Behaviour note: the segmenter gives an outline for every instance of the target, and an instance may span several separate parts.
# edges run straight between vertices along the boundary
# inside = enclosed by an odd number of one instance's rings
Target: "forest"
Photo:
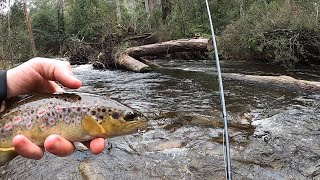
[[[153,41],[160,42],[177,39],[185,38],[204,37],[208,38],[211,36],[205,1],[201,0],[65,0],[0,0],[0,7],[0,60],[4,66],[23,62],[35,56],[52,57],[71,57],[87,62],[97,58],[101,53],[106,54],[106,58],[110,58],[110,53],[117,49],[125,48],[136,45],[138,43],[129,43],[128,39],[138,36],[152,35]],[[262,61],[274,63],[289,68],[293,68],[300,65],[311,65],[320,63],[319,5],[318,1],[308,0],[209,0],[213,20],[218,41],[219,55],[222,59],[231,60]]]

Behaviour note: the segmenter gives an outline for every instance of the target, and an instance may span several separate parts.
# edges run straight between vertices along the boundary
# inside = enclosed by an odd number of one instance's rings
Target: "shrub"
[[[252,4],[250,8],[243,17],[227,26],[223,32],[220,40],[222,51],[222,56],[227,59],[254,60],[263,60],[281,64],[288,67],[292,67],[299,63],[320,63],[320,58],[318,55],[320,52],[320,46],[319,42],[320,38],[318,34],[319,30],[317,25],[318,17],[314,16],[314,9],[303,6],[292,1],[274,1],[267,3],[264,1],[257,1]]]

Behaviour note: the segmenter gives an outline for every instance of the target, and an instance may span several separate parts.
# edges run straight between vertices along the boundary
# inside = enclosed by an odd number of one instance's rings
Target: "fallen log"
[[[139,61],[151,67],[152,68],[158,68],[163,67],[147,59],[141,57],[140,59],[139,57]]]
[[[303,80],[299,80],[292,77],[283,75],[279,76],[268,76],[248,75],[232,73],[223,73],[224,78],[228,79],[244,81],[244,82],[262,84],[260,85],[270,86],[287,89],[299,92],[320,92],[320,82]]]
[[[208,51],[208,39],[202,38],[198,39],[185,39],[175,40],[159,43],[140,46],[128,48],[126,49],[126,53],[130,56],[137,58],[145,56],[153,56],[160,55],[178,52],[195,51]]]
[[[208,39],[201,38],[197,39],[183,39],[170,41],[159,43],[144,45],[135,47],[127,48],[125,51],[120,48],[111,50],[100,53],[98,57],[98,61],[105,65],[103,66],[97,63],[95,67],[100,68],[98,67],[122,68],[130,71],[137,72],[146,72],[151,70],[151,67],[158,67],[157,65],[153,64],[147,60],[141,57],[146,56],[162,56],[171,53],[191,51],[202,52],[207,52],[209,43],[208,44]],[[144,37],[135,37],[139,39]]]
[[[151,68],[147,65],[137,60],[130,56],[125,53],[119,53],[119,54],[116,59],[116,65],[117,65],[125,69],[135,72],[146,72],[151,71]]]

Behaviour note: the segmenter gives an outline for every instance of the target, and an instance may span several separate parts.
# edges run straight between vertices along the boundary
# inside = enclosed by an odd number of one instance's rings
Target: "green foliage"
[[[69,2],[66,11],[67,11],[66,16],[66,26],[67,34],[70,36],[74,35],[80,39],[84,38],[85,41],[90,42],[100,42],[102,38],[111,32],[116,28],[115,5],[109,1],[105,0],[97,0],[93,1],[83,0],[78,0],[76,1],[74,0]]]
[[[317,22],[318,24],[318,21],[313,8],[309,8],[314,4],[303,3],[304,7],[293,1],[282,0],[266,2],[266,1],[261,0],[252,3],[250,7],[243,17],[229,25],[225,29],[220,40],[224,57],[230,59],[259,60],[265,60],[281,64],[288,67],[292,67],[298,63],[307,62],[311,55],[317,61],[316,53],[320,52],[320,46],[314,46],[315,50],[311,50],[310,47],[304,46],[311,41],[308,40],[311,36],[317,39],[319,39]]]
[[[54,55],[58,54],[59,50],[58,31],[57,6],[51,1],[45,0],[47,1],[38,1],[34,4],[37,8],[31,10],[32,18],[31,16],[32,22],[33,33],[38,52],[41,55]]]
[[[144,2],[143,4],[141,0],[139,3],[133,3],[135,2],[127,3],[128,4],[123,3],[121,7],[123,18],[122,26],[126,29],[129,27],[133,28],[136,33],[141,33],[148,32],[151,28],[153,26],[157,23],[157,19],[152,16],[153,14],[150,17],[148,14],[145,10]],[[158,12],[154,12],[155,15]],[[158,11],[158,9],[155,10]]]
[[[0,60],[4,59],[8,59],[13,61],[8,63],[12,63],[21,60],[19,59],[27,58],[31,56],[30,45],[27,34],[27,29],[25,28],[24,13],[22,4],[18,2],[16,2],[11,8],[10,16],[9,17],[10,21],[8,24],[8,14],[4,14],[0,15],[0,20],[1,24],[0,28],[0,36],[1,40],[0,49]],[[8,26],[10,23],[10,29]]]
[[[64,54],[80,42],[84,42],[100,51],[111,46],[117,46],[123,37],[130,35],[149,33],[156,33],[161,41],[180,38],[189,38],[199,34],[204,37],[210,37],[210,30],[205,1],[190,0],[152,1],[156,3],[150,12],[146,12],[145,0],[120,0],[122,20],[118,25],[116,14],[116,1],[104,0],[64,0],[64,17],[59,16],[58,0],[28,0],[28,6],[32,8],[30,12],[34,36],[39,56],[52,56]],[[293,66],[298,63],[303,62],[311,63],[319,62],[320,46],[319,24],[319,4],[306,0],[209,0],[213,20],[218,39],[220,53],[225,59],[264,60],[284,64],[288,66]],[[0,15],[1,29],[0,59],[11,59],[15,61],[26,60],[32,56],[30,43],[22,4],[17,0],[15,5],[11,7],[10,22],[10,28],[8,28],[7,16],[4,14]],[[166,2],[166,6],[170,6],[169,10],[164,14],[161,2]]]

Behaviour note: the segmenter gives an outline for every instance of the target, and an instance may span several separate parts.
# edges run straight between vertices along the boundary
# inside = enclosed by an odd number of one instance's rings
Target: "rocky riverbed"
[[[225,179],[224,144],[218,89],[214,69],[210,61],[158,61],[164,68],[152,73],[136,74],[119,71],[102,71],[92,70],[91,66],[78,66],[74,68],[76,74],[85,84],[79,91],[95,93],[110,96],[144,113],[150,120],[150,127],[147,131],[132,135],[108,139],[109,145],[101,155],[93,155],[87,150],[79,150],[69,157],[59,158],[49,154],[39,161],[29,160],[20,157],[16,158],[8,164],[0,168],[1,179],[62,179],[82,179],[86,180],[101,179]],[[320,179],[320,93],[301,94],[282,90],[275,90],[235,81],[227,80],[225,84],[230,136],[233,179]],[[222,62],[222,68],[228,72],[237,72],[246,70],[247,73],[258,74],[279,73],[273,69],[269,70],[263,65],[256,65],[252,69],[235,64],[230,64]],[[310,70],[308,74],[293,72],[298,76],[318,80],[319,75]]]

